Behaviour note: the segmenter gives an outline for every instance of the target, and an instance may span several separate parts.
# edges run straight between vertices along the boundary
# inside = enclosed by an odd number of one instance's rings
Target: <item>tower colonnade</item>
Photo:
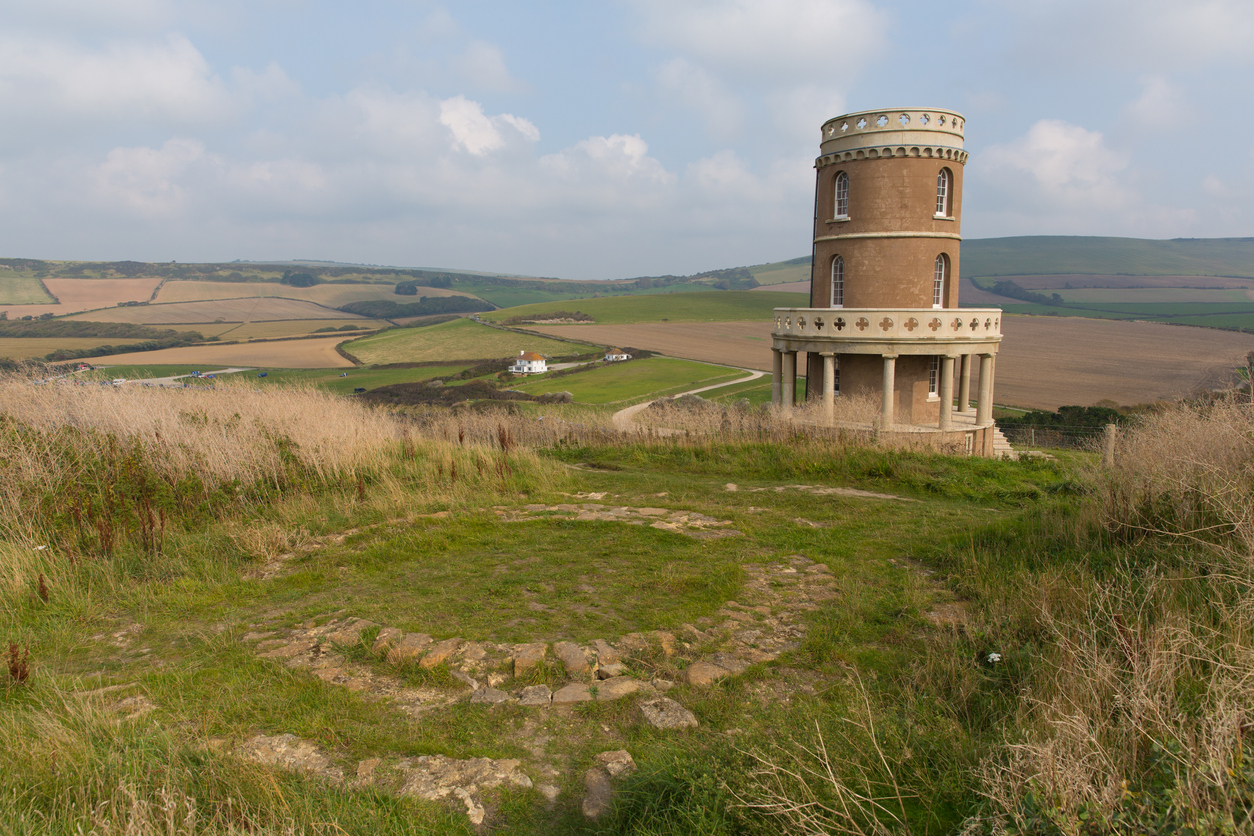
[[[880,396],[879,430],[938,433],[942,444],[961,442],[974,454],[992,455],[993,435],[992,406],[995,359],[1000,341],[1000,308],[958,308],[963,168],[968,156],[963,147],[964,117],[950,110],[907,108],[846,114],[823,124],[817,168],[810,308],[776,308],[773,332],[773,401],[784,409],[793,406],[799,360],[804,363],[807,400],[820,402],[830,420],[839,393],[871,392]],[[970,382],[978,361],[977,408],[970,410]],[[957,411],[952,409],[957,371]]]

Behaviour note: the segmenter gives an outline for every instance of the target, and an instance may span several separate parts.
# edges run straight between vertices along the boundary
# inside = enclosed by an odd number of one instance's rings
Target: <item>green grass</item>
[[[1254,303],[1241,289],[1209,289],[1182,287],[1164,287],[1160,288],[1089,288],[1067,289],[1058,291],[1067,303],[1085,306],[1113,306],[1120,307],[1131,304],[1179,304],[1183,303],[1240,304],[1251,307]]]
[[[593,298],[587,290],[581,289],[567,292],[517,286],[489,284],[468,279],[454,281],[452,289],[473,294],[501,307],[508,307]],[[606,289],[605,294],[613,294],[608,298],[616,298],[620,296],[634,296],[707,291],[712,289],[702,283],[681,282],[662,288],[651,288],[645,289],[618,286]],[[553,287],[561,287],[560,283],[554,283]]]
[[[774,308],[805,304],[808,297],[804,294],[763,291],[711,291],[700,293],[683,293],[579,300],[578,308],[581,312],[591,315],[599,324],[618,324],[669,321],[741,321],[771,319]],[[525,305],[481,315],[486,320],[499,321],[515,316],[543,313],[551,308],[545,305]],[[571,337],[578,337],[578,326],[570,326]]]
[[[546,375],[534,380],[512,383],[510,387],[533,394],[555,391],[570,391],[577,402],[596,404],[624,403],[650,396],[657,397],[745,376],[742,372],[698,362],[661,357],[652,357],[639,360],[608,364],[604,363],[588,371],[553,379]]]
[[[811,280],[811,258],[807,256],[786,261],[752,266],[748,268],[755,279],[763,286]]]
[[[32,304],[54,304],[55,300],[48,294],[41,283],[35,276],[12,270],[0,269],[0,306]],[[10,314],[15,318],[21,315],[19,310]]]
[[[496,329],[476,323],[469,319],[458,320],[419,328],[399,328],[345,343],[342,348],[366,364],[506,358],[517,355],[521,351],[534,351],[548,355],[566,355],[591,350],[583,345]]]
[[[1213,327],[1236,328],[1254,328],[1254,302],[1242,305],[1238,303],[1208,304],[1202,303],[1158,304],[1102,305],[1101,309],[1096,308],[1012,302],[1000,305],[1006,314],[1031,314],[1041,316],[1066,316],[1122,320],[1140,320]]]

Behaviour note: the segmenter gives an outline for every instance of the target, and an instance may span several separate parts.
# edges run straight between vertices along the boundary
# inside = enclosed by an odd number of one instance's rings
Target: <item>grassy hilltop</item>
[[[647,833],[652,834],[921,833],[1239,832],[1251,808],[1251,635],[1250,416],[1244,405],[1219,403],[1158,412],[1123,434],[1108,468],[1082,451],[1051,460],[989,461],[875,446],[872,439],[821,433],[742,406],[645,411],[646,434],[621,434],[595,409],[517,404],[507,410],[377,409],[317,391],[240,385],[179,391],[43,385],[4,378],[0,495],[0,639],[8,649],[0,674],[0,831],[18,833]]]

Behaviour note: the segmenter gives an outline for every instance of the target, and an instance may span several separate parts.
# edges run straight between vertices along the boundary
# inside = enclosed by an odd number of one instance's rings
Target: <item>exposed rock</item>
[[[581,683],[570,683],[560,689],[552,695],[552,705],[558,705],[589,701],[593,699],[588,685]]]
[[[331,643],[347,646],[358,644],[361,633],[370,628],[379,626],[374,622],[361,619],[352,619],[344,626],[326,635],[326,640]]]
[[[240,641],[242,642],[249,643],[256,642],[274,635],[274,631],[266,631],[264,632],[249,632],[242,635]]]
[[[599,768],[590,768],[585,774],[585,796],[582,803],[582,811],[585,817],[594,820],[600,817],[609,809],[613,796],[613,790],[606,772]]]
[[[536,788],[551,806],[555,802],[560,794],[560,788],[552,784],[543,783],[536,785]]]
[[[652,635],[659,643],[664,653],[669,656],[675,654],[676,650],[675,646],[676,638],[673,634],[665,631],[658,630],[653,632]]]
[[[372,782],[375,769],[380,765],[382,759],[376,758],[371,758],[359,762],[356,769],[357,784],[367,784]]]
[[[315,647],[317,641],[310,639],[299,639],[268,651],[263,654],[263,657],[277,659],[287,659],[307,653]]]
[[[727,669],[715,664],[704,661],[698,661],[684,670],[683,677],[686,682],[697,687],[707,687],[730,674]]]
[[[519,677],[528,670],[540,663],[547,653],[547,645],[543,643],[530,643],[516,646],[514,658],[514,677]]]
[[[485,810],[480,801],[481,791],[506,784],[529,789],[533,783],[519,768],[520,763],[517,759],[497,760],[482,758],[460,760],[437,755],[404,760],[397,766],[406,776],[399,795],[413,796],[429,800],[444,799],[451,795],[463,802],[472,824],[482,824]]]
[[[387,661],[391,664],[400,664],[417,660],[432,641],[431,635],[420,633],[411,633],[406,635],[390,649],[387,655]]]
[[[726,670],[732,674],[738,675],[744,671],[749,666],[749,662],[737,656],[728,653],[720,652],[712,654],[709,658],[711,663]]]
[[[636,772],[636,765],[631,755],[625,750],[615,750],[601,753],[597,755],[597,761],[604,768],[611,778],[616,778]]]
[[[660,697],[640,704],[643,716],[650,725],[661,730],[669,730],[698,727],[697,717],[680,704],[668,698]]]
[[[642,683],[630,677],[621,676],[602,681],[597,686],[596,698],[600,701],[610,701],[618,699],[640,690]]]
[[[449,672],[451,676],[467,685],[473,691],[477,691],[480,687],[479,682],[468,674],[461,670],[454,669]]]
[[[579,646],[571,642],[556,642],[553,647],[555,655],[562,661],[569,676],[577,677],[586,674],[589,669],[585,655]]]
[[[462,659],[472,662],[483,660],[487,655],[487,650],[479,642],[468,642],[462,647],[460,655]]]
[[[420,661],[420,666],[425,669],[429,669],[445,662],[457,651],[463,640],[459,638],[450,638],[437,643],[429,651]]]
[[[675,683],[672,681],[664,679],[654,679],[651,683],[653,687],[659,691],[665,692],[670,690],[674,687]]]
[[[526,687],[522,689],[519,700],[519,705],[524,706],[547,706],[551,704],[552,700],[552,693],[548,685],[539,685]]]
[[[498,704],[508,702],[512,702],[513,698],[506,692],[490,687],[485,687],[477,690],[472,694],[470,702],[473,704]]]
[[[623,675],[626,670],[626,665],[620,661],[600,666],[597,671],[597,677],[600,679],[609,679]]]
[[[372,653],[379,655],[384,655],[402,639],[404,635],[402,631],[393,627],[384,627],[379,632],[372,646]]]
[[[621,656],[614,648],[602,639],[596,639],[593,644],[599,664],[603,666],[615,664],[621,662]]]
[[[258,735],[241,746],[239,754],[246,758],[263,764],[320,776],[337,782],[343,780],[343,772],[337,767],[311,743],[304,741],[291,733],[273,736]]]

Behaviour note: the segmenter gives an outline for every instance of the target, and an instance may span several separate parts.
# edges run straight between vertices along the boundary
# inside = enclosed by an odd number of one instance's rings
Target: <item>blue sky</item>
[[[963,229],[966,238],[1029,234],[1119,235],[1154,238],[1254,235],[1254,109],[1254,4],[1246,0],[953,0],[948,3],[863,0],[626,0],[468,4],[362,0],[352,4],[298,0],[0,0],[0,255],[43,258],[206,261],[304,258],[599,279],[677,273],[786,259],[807,253],[820,123],[845,111],[902,106],[944,107],[965,113],[968,151]]]

